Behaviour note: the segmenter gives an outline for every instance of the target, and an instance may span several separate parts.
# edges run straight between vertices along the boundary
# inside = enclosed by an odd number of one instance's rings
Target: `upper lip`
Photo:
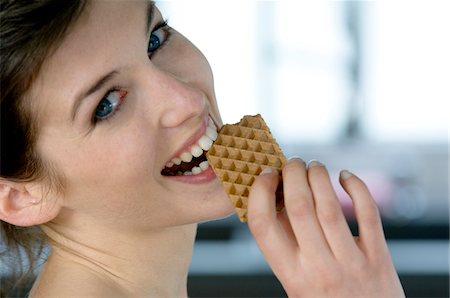
[[[192,145],[196,144],[199,139],[205,134],[207,126],[208,126],[209,118],[210,118],[209,114],[206,114],[206,116],[203,116],[202,122],[200,127],[186,140],[180,148],[173,153],[168,161],[166,161],[166,164],[176,157],[179,157],[182,153],[187,151],[189,152]],[[214,121],[215,125],[217,124]]]

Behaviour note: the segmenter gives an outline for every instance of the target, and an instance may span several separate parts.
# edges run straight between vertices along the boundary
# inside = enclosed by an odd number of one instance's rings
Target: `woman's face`
[[[176,31],[165,26],[160,12],[147,1],[93,1],[53,55],[47,59],[31,92],[33,108],[39,122],[37,148],[42,157],[53,164],[62,175],[65,183],[63,205],[59,221],[74,215],[100,224],[128,229],[138,229],[195,222],[228,215],[232,210],[223,189],[210,168],[204,170],[204,163],[199,174],[187,175],[182,174],[192,167],[191,162],[182,168],[169,164],[182,158],[187,161],[190,157],[186,152],[199,150],[196,146],[201,138],[206,146],[204,135],[212,130],[207,127],[221,124],[214,93],[212,73],[207,61],[197,48]]]

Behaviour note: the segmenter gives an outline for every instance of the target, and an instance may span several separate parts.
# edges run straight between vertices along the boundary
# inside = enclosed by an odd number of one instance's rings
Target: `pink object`
[[[362,179],[367,185],[379,208],[381,213],[383,213],[383,209],[387,207],[392,199],[393,195],[394,188],[394,184],[392,180],[387,176],[383,173],[374,171],[370,172],[357,171],[356,175]],[[353,205],[351,200],[349,196],[342,187],[339,182],[339,173],[331,173],[331,177],[333,185],[339,200],[340,200],[344,213],[348,218],[353,219],[354,217]]]

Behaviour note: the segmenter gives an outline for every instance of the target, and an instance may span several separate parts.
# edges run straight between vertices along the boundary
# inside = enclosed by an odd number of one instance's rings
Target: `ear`
[[[44,185],[37,183],[26,183],[14,182],[6,180],[0,180],[0,218],[1,220],[17,226],[29,226],[41,224],[51,220],[57,216],[61,208],[57,198],[47,197],[44,200]]]

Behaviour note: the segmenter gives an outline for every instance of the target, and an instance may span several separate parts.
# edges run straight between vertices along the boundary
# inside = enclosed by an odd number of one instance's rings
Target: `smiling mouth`
[[[207,170],[209,166],[209,164],[206,158],[206,152],[210,149],[218,134],[216,126],[210,117],[209,119],[209,123],[203,136],[200,137],[198,141],[187,150],[181,153],[179,156],[175,157],[169,162],[165,166],[161,173],[164,176],[185,176],[198,175]]]

